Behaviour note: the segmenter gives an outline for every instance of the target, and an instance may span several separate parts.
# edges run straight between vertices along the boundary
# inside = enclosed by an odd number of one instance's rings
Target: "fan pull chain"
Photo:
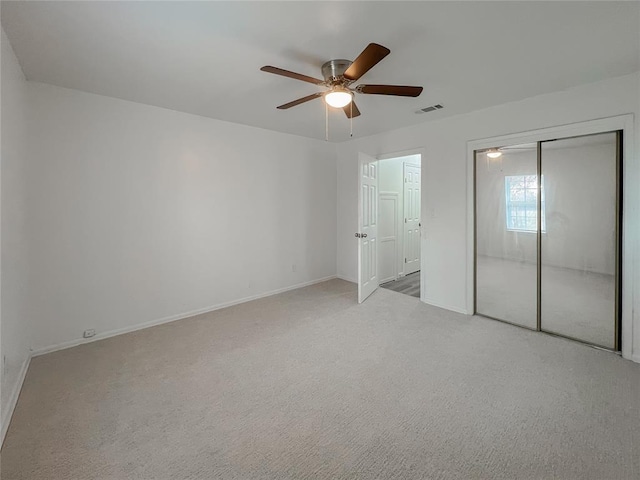
[[[350,104],[350,137],[353,137],[353,101],[351,101]]]
[[[328,109],[328,105],[325,101],[325,139],[328,143],[329,139],[329,128]]]

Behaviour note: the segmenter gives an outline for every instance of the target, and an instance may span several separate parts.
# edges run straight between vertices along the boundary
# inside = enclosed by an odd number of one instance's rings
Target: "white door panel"
[[[405,219],[404,228],[405,259],[404,274],[407,275],[420,270],[420,218],[421,178],[421,167],[405,163],[404,168]]]
[[[378,215],[378,275],[380,284],[398,279],[398,255],[402,253],[402,249],[398,250],[398,205],[399,195],[395,192],[381,192],[379,196]]]
[[[359,246],[358,265],[358,300],[360,304],[379,287],[377,258],[378,238],[377,232],[378,204],[378,161],[372,157],[360,153],[359,158],[359,219],[359,230],[356,234]]]

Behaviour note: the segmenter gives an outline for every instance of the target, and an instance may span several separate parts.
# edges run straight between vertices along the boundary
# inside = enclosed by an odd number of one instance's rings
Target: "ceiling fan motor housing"
[[[344,80],[343,76],[345,72],[352,63],[352,61],[344,59],[335,59],[324,63],[321,68],[322,73],[325,81],[331,83]]]

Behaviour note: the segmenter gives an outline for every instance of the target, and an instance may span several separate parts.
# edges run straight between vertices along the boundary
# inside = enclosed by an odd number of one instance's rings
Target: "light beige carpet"
[[[482,318],[471,318],[422,304],[412,297],[380,288],[364,305],[357,305],[354,285],[335,279],[325,283],[188,319],[39,357],[33,360],[2,453],[2,479],[79,479],[433,479],[640,479],[640,366],[603,351]]]

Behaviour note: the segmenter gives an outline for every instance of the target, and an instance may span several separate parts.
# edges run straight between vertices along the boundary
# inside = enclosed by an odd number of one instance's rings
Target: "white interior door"
[[[421,170],[420,166],[404,164],[404,210],[405,218],[404,229],[405,259],[404,274],[407,275],[420,270],[420,214],[421,192]]]
[[[378,161],[372,157],[360,153],[359,158],[358,221],[359,230],[356,234],[358,241],[358,302],[361,303],[378,288],[379,284],[377,255],[378,243]]]

